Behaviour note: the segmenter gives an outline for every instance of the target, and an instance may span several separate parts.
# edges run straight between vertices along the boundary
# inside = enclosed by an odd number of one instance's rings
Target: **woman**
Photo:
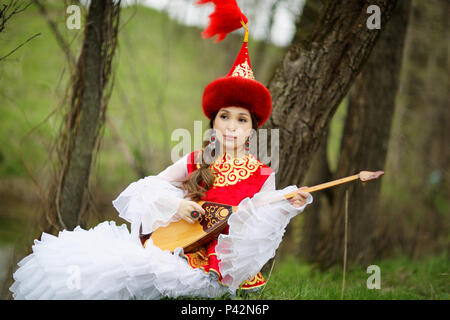
[[[162,297],[196,296],[207,297],[219,297],[227,293],[235,294],[237,289],[255,289],[266,284],[259,270],[273,256],[281,241],[285,229],[290,219],[304,210],[313,200],[310,194],[299,191],[294,198],[287,200],[282,195],[297,190],[297,186],[289,186],[280,191],[275,189],[275,172],[249,152],[250,133],[262,125],[269,117],[271,110],[271,98],[268,89],[254,79],[248,53],[246,40],[229,74],[210,83],[204,90],[202,104],[204,113],[210,121],[210,126],[214,132],[208,145],[202,150],[197,150],[186,155],[156,176],[149,176],[132,183],[112,202],[120,217],[131,223],[131,233],[124,224],[119,227],[113,222],[104,222],[89,230],[84,230],[78,227],[72,231],[62,230],[57,237],[43,233],[40,240],[35,240],[32,253],[18,263],[19,267],[13,276],[15,281],[10,289],[15,299],[158,299]],[[140,234],[148,234],[159,228],[181,219],[194,223],[191,213],[194,209],[204,214],[203,208],[196,201],[201,199],[239,207],[228,219],[228,227],[215,239],[193,252],[185,253],[181,247],[172,252],[163,251],[154,245],[150,237],[143,246],[140,240]],[[278,200],[268,204],[267,199]]]
[[[124,225],[117,227],[114,222],[104,222],[89,231],[78,227],[73,231],[63,230],[57,237],[43,233],[40,241],[36,240],[31,254],[18,263],[20,267],[14,274],[15,282],[10,289],[15,299],[158,299],[165,296],[172,297],[186,296],[219,297],[227,293],[234,294],[236,289],[254,289],[262,286],[265,282],[259,270],[274,254],[290,218],[303,211],[307,204],[312,203],[312,195],[300,192],[293,198],[259,206],[259,201],[291,192],[297,188],[292,185],[280,191],[275,191],[275,173],[246,151],[249,129],[256,127],[257,118],[245,108],[233,106],[221,108],[211,120],[211,125],[215,130],[217,142],[209,144],[203,151],[213,148],[219,151],[218,143],[223,143],[224,150],[210,166],[193,161],[201,152],[193,152],[180,159],[157,176],[150,176],[129,185],[113,202],[121,217],[131,222],[132,233]],[[229,218],[229,227],[216,239],[192,253],[185,254],[180,247],[173,254],[161,250],[147,240],[145,247],[140,244],[138,228],[142,225],[145,234],[180,219],[194,223],[190,213],[194,210],[205,212],[193,199],[203,199],[240,206],[238,210]],[[243,173],[239,182],[232,184],[230,175],[237,172]],[[215,168],[216,175],[210,176],[210,168]],[[228,179],[220,179],[228,175]]]
[[[202,160],[202,152],[193,152],[180,161],[171,169],[160,175],[167,178],[172,183],[177,179],[182,180],[186,175],[190,176],[181,183],[181,188],[187,191],[187,196],[195,201],[181,200],[176,215],[191,223],[195,222],[190,213],[195,210],[204,213],[203,209],[196,201],[200,200],[224,203],[237,207],[241,201],[247,197],[252,197],[258,192],[275,190],[275,173],[271,168],[263,164],[249,153],[249,139],[251,132],[255,133],[258,127],[258,117],[243,107],[232,106],[221,108],[211,116],[210,125],[214,133],[205,149],[206,153],[213,154],[216,160],[210,165]],[[219,240],[215,239],[192,253],[183,254],[192,268],[199,268],[208,273],[216,274],[219,282],[223,284],[217,254],[214,250]],[[255,289],[265,284],[262,274],[258,273],[240,285],[240,289]],[[288,201],[295,208],[303,209],[307,199],[312,203],[312,196],[308,193],[300,192]],[[228,226],[223,233],[228,235]],[[189,167],[188,162],[194,164]]]

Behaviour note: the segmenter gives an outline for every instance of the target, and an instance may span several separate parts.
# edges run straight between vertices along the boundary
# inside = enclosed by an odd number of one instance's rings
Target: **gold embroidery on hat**
[[[255,78],[251,69],[247,61],[247,59],[244,59],[246,60],[242,63],[236,66],[232,74],[231,75],[232,77],[236,77],[237,76],[246,78],[250,79],[255,80]]]

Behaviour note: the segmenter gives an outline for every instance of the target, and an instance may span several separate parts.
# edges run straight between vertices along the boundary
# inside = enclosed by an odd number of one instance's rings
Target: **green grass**
[[[380,289],[367,289],[367,279],[374,273],[367,273],[367,269],[356,265],[347,269],[343,300],[448,300],[450,288],[449,275],[449,261],[447,252],[440,255],[431,256],[418,260],[414,260],[404,256],[376,261],[372,264],[380,267]],[[267,283],[265,288],[256,292],[250,292],[238,290],[236,296],[232,297],[228,294],[214,300],[234,299],[239,300],[342,300],[342,279],[343,275],[341,267],[336,266],[326,271],[320,271],[310,264],[290,256],[281,261],[276,260],[269,278],[269,271],[263,273]],[[178,300],[197,300],[197,297],[179,297]],[[199,300],[208,300],[206,297]],[[174,298],[164,298],[169,300]]]
[[[367,268],[354,266],[347,269],[346,275],[344,299],[371,300],[384,299],[388,300],[421,299],[449,299],[450,288],[448,254],[443,254],[417,260],[413,260],[406,257],[399,257],[373,262],[380,267],[380,289],[368,289],[366,284],[368,277],[373,273],[367,273]],[[267,284],[265,289],[261,292],[242,294],[237,299],[300,299],[304,300],[317,299],[332,300],[341,299],[343,273],[341,267],[336,267],[324,272],[317,270],[312,265],[291,257],[281,261],[276,261],[269,280],[267,272],[264,274]]]

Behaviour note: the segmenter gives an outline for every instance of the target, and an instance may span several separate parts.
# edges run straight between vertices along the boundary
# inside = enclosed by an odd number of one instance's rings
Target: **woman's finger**
[[[296,202],[295,202],[293,206],[296,207],[300,207],[304,204],[298,201]]]
[[[305,198],[305,199],[309,197],[310,194],[305,192],[300,192],[300,190],[298,194],[304,198]]]
[[[201,206],[197,203],[196,202],[194,206],[196,210],[203,214],[205,214],[205,211],[202,206]]]
[[[193,224],[195,221],[192,219],[191,219],[189,215],[185,215],[184,217],[183,215],[183,219],[189,223]]]
[[[189,208],[191,211],[195,211],[193,210],[200,212],[200,213],[204,213],[204,209],[197,203],[192,201],[191,200]]]

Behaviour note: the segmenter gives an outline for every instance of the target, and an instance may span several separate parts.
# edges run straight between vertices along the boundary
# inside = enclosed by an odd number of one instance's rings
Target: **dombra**
[[[154,245],[158,247],[162,250],[168,250],[172,252],[178,247],[182,247],[186,253],[193,251],[202,245],[217,237],[224,229],[227,225],[227,221],[230,215],[237,210],[237,206],[233,206],[214,202],[199,201],[199,203],[205,211],[205,215],[200,215],[197,211],[193,211],[191,215],[199,217],[194,223],[189,223],[183,219],[169,224],[168,226],[159,228],[150,234],[144,235],[141,232],[140,239],[144,247],[146,242],[150,237]]]
[[[165,227],[161,227],[149,234],[142,234],[142,225],[140,229],[140,239],[143,247],[150,237],[154,245],[162,250],[168,250],[172,252],[178,247],[182,247],[185,253],[193,252],[199,247],[217,237],[224,229],[227,225],[228,219],[233,212],[236,212],[238,207],[220,203],[204,201],[199,201],[196,203],[200,204],[205,211],[205,215],[200,215],[196,210],[190,214],[194,217],[199,217],[195,223],[189,223],[183,219],[172,223]],[[385,173],[382,171],[373,172],[369,171],[361,171],[360,173],[350,176],[303,189],[299,189],[295,191],[282,196],[281,198],[269,199],[265,204],[291,198],[295,196],[299,190],[303,192],[310,193],[359,179],[363,182],[376,179]]]

